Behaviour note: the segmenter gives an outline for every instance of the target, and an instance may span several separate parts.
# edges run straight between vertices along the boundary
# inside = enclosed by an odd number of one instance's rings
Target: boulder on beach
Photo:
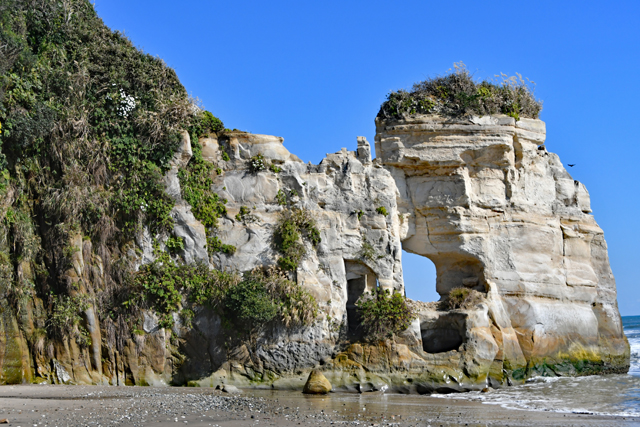
[[[306,383],[303,389],[303,393],[308,394],[326,394],[331,391],[332,387],[331,383],[327,379],[320,370],[314,369],[310,374]]]
[[[228,384],[222,386],[222,392],[228,393],[231,394],[240,394],[241,392],[241,390],[236,387],[232,385],[228,385]]]

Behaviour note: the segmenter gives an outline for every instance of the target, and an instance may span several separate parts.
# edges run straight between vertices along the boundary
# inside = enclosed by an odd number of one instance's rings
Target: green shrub
[[[280,321],[287,327],[295,325],[310,324],[318,316],[318,306],[316,300],[306,291],[294,282],[288,279],[282,271],[272,268],[268,270],[256,269],[243,277],[236,273],[213,270],[203,263],[187,264],[172,259],[167,252],[161,252],[156,245],[155,254],[156,258],[152,263],[142,266],[139,271],[133,274],[123,297],[122,308],[129,313],[137,313],[141,309],[153,309],[160,317],[159,326],[170,329],[173,325],[173,314],[178,313],[188,324],[194,315],[193,308],[183,307],[184,296],[190,304],[209,307],[218,312],[226,322],[230,322],[245,332],[253,332],[272,320]]]
[[[388,215],[388,211],[387,210],[384,206],[379,206],[381,207],[376,208],[376,212],[381,215],[386,216]]]
[[[186,168],[180,170],[178,174],[181,185],[183,198],[191,205],[194,216],[197,219],[204,225],[207,236],[207,248],[210,255],[212,255],[216,252],[223,252],[227,254],[231,254],[235,253],[235,247],[231,245],[225,245],[214,234],[218,224],[218,219],[227,213],[226,206],[227,200],[221,197],[211,190],[213,183],[211,176],[215,168],[214,165],[204,160],[199,144],[195,144],[193,148],[193,154],[191,159]]]
[[[269,168],[272,172],[276,173],[276,174],[281,172],[282,170],[281,168],[274,164],[271,164],[269,167]]]
[[[276,315],[278,311],[278,307],[268,293],[266,288],[262,282],[249,279],[240,283],[229,290],[224,301],[225,314],[236,326],[250,330],[252,330],[272,320]]]
[[[284,270],[293,270],[297,269],[298,263],[306,254],[306,250],[302,239],[309,241],[315,248],[321,241],[320,233],[312,216],[310,211],[303,209],[286,209],[280,215],[274,233],[274,243],[276,248],[283,256],[277,261]]]
[[[217,221],[220,216],[226,214],[226,200],[221,198],[215,193],[211,189],[213,182],[211,175],[215,168],[214,165],[204,160],[199,144],[195,144],[193,148],[193,155],[186,168],[180,170],[178,174],[181,186],[183,198],[191,205],[193,214],[205,227],[209,229],[217,227]]]
[[[66,295],[60,295],[52,296],[53,308],[50,316],[48,320],[48,326],[53,329],[53,333],[59,336],[68,336],[73,339],[82,347],[87,347],[91,345],[91,339],[89,333],[82,324],[82,313],[90,307],[89,301],[85,295],[77,294],[71,297]]]
[[[170,237],[166,240],[165,244],[167,248],[171,253],[175,253],[184,250],[184,239],[181,237]]]
[[[286,206],[287,202],[287,198],[285,192],[281,189],[279,189],[277,193],[275,198],[278,205],[285,206]]]
[[[392,337],[407,329],[416,315],[412,307],[408,304],[406,300],[400,293],[396,292],[391,293],[387,290],[378,287],[371,293],[366,293],[361,296],[356,303],[357,310],[361,317],[361,322],[367,338],[374,340],[378,340]]]
[[[246,222],[251,219],[251,210],[246,206],[241,206],[239,211],[236,215],[235,217],[238,222]]]
[[[366,237],[362,236],[362,244],[361,249],[359,254],[362,259],[367,260],[373,262],[378,258],[376,250]]]
[[[195,316],[195,312],[191,309],[186,308],[181,311],[180,314],[181,319],[186,328],[190,328],[189,329],[193,328],[193,324],[192,321]]]
[[[258,155],[252,157],[249,162],[249,170],[253,173],[255,173],[266,170],[267,167],[265,158],[262,154],[258,154]]]
[[[298,263],[301,257],[293,255],[289,256],[281,256],[278,260],[277,262],[279,267],[286,271],[293,271],[297,269],[298,265]]]
[[[221,252],[229,255],[233,255],[236,251],[236,247],[232,245],[227,244],[223,244],[221,240],[216,236],[208,236],[207,239],[207,248],[210,255],[212,255],[217,252]]]
[[[282,271],[273,267],[266,270],[259,268],[245,274],[243,280],[235,286],[229,287],[223,300],[224,317],[246,332],[256,331],[272,320],[280,321],[287,327],[310,324],[318,317],[318,305],[314,297],[294,282],[288,279]]]
[[[212,113],[208,111],[204,111],[202,114],[202,129],[206,131],[211,132],[217,133],[223,131],[224,127],[223,122],[219,118],[215,117]]]
[[[239,282],[240,278],[237,274],[217,271],[209,269],[207,265],[202,263],[188,264],[172,260],[168,253],[160,251],[157,245],[153,254],[157,257],[152,263],[141,266],[138,272],[133,273],[129,284],[123,296],[122,307],[129,312],[135,313],[144,308],[152,309],[160,315],[159,325],[164,328],[171,328],[174,324],[172,313],[179,313],[182,308],[182,294],[188,295],[188,300],[193,303],[213,307],[219,307],[228,290]]]
[[[230,289],[240,283],[242,279],[240,275],[234,272],[210,270],[206,265],[202,264],[194,267],[192,266],[188,267],[190,280],[186,282],[186,289],[188,293],[188,300],[192,303],[201,306],[206,306],[215,309],[222,310],[224,301],[227,293]]]
[[[130,233],[139,233],[145,223],[149,224],[153,233],[166,232],[173,229],[173,220],[170,214],[175,202],[167,195],[162,178],[162,171],[155,165],[149,162],[142,162],[129,167],[130,175],[122,177],[121,182],[122,186],[111,195],[111,202],[116,209],[115,217],[118,222],[123,224],[123,231]]]
[[[167,253],[155,251],[158,258],[152,263],[142,266],[135,276],[135,282],[137,290],[139,290],[140,306],[144,301],[161,316],[159,323],[160,327],[170,329],[173,325],[173,318],[171,314],[180,310],[181,306],[182,296],[179,289],[184,285],[185,277],[181,268],[173,262]],[[130,300],[124,302],[125,307],[133,306],[134,301]]]
[[[485,299],[480,292],[464,287],[456,287],[451,290],[446,298],[443,302],[444,309],[470,309]]]
[[[535,99],[533,82],[525,81],[520,74],[510,77],[504,74],[497,76],[502,80],[497,83],[486,81],[476,82],[463,63],[454,64],[455,70],[449,74],[428,79],[422,82],[414,84],[413,89],[409,92],[402,90],[390,93],[378,113],[378,118],[389,119],[401,119],[406,116],[418,114],[438,114],[443,116],[458,117],[473,114],[477,115],[506,114],[518,120],[522,117],[537,118],[542,108],[541,102]]]
[[[318,304],[314,297],[295,282],[289,279],[283,271],[277,268],[273,267],[265,270],[258,268],[245,275],[247,279],[262,283],[265,287],[270,295],[278,306],[278,312],[277,317],[286,327],[297,325],[309,325],[318,317]]]

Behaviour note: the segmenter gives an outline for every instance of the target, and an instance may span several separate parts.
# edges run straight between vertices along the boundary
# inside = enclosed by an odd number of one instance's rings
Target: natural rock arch
[[[427,257],[409,252],[403,249],[402,256],[402,262],[403,276],[405,288],[405,296],[413,300],[426,302],[439,300],[440,296],[436,290],[436,286],[437,272],[435,264]]]

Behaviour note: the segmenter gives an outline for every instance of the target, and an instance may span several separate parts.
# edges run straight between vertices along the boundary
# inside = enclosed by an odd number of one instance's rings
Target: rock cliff
[[[591,214],[587,189],[568,174],[557,156],[544,148],[545,128],[544,121],[497,116],[446,119],[433,115],[419,115],[402,120],[377,120],[376,157],[373,161],[368,141],[358,137],[356,150],[329,154],[319,165],[305,164],[284,148],[282,138],[238,132],[211,135],[192,142],[187,132],[166,176],[167,193],[174,199],[174,233],[184,244],[177,257],[188,263],[201,263],[221,271],[244,271],[277,264],[279,256],[273,233],[284,210],[310,211],[321,236],[317,245],[304,241],[304,255],[291,275],[317,301],[319,314],[311,325],[290,327],[271,322],[245,342],[230,339],[229,326],[215,309],[195,305],[189,322],[175,312],[173,327],[164,327],[154,310],[144,310],[139,327],[129,336],[116,336],[116,325],[108,318],[100,322],[93,309],[95,302],[85,305],[82,318],[92,344],[83,346],[68,338],[33,341],[46,309],[35,298],[24,313],[3,308],[0,319],[0,382],[7,383],[42,381],[59,383],[235,385],[301,390],[311,369],[320,368],[336,390],[369,391],[390,389],[402,392],[444,392],[516,384],[533,375],[568,375],[627,372],[630,354],[617,308],[615,282],[609,265],[604,235]],[[390,341],[364,342],[355,303],[360,296],[378,286],[403,293],[401,249],[427,257],[436,265],[440,303],[416,303],[418,316],[409,329]],[[192,144],[197,144],[204,161],[217,165],[210,173],[211,189],[226,201],[226,211],[215,228],[216,238],[236,250],[207,252],[207,230],[183,198],[179,175],[193,154]],[[73,267],[67,275],[79,293],[91,296],[94,290],[82,283],[102,283],[104,272],[102,262],[91,250],[91,242],[78,237],[74,241]],[[154,238],[147,229],[138,239],[134,253],[138,267],[154,261]],[[454,308],[445,304],[452,289],[474,290],[475,300]]]
[[[462,316],[457,313],[436,313],[426,310],[421,313],[422,338],[427,350],[427,338],[434,337],[433,327],[456,338],[450,346],[443,344],[443,351],[462,342],[463,358],[472,353],[477,366],[471,372],[487,372],[491,378],[495,373],[513,371],[512,376],[543,374],[624,372],[627,368],[629,353],[616,303],[615,282],[609,264],[603,233],[591,214],[589,196],[583,184],[572,179],[556,155],[545,150],[545,122],[531,119],[516,120],[509,116],[477,117],[461,120],[445,119],[435,116],[418,116],[404,121],[377,121],[376,151],[380,161],[394,177],[398,190],[399,215],[404,218],[401,239],[404,250],[431,258],[437,268],[437,290],[443,297],[456,286],[470,287],[486,294],[486,301]]]

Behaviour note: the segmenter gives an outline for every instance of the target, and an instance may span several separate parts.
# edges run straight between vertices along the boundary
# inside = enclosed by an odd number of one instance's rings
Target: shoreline
[[[337,392],[326,395],[305,395],[299,392],[260,390],[244,390],[238,394],[229,394],[209,388],[85,386],[43,385],[24,385],[9,385],[0,387],[0,420],[7,418],[11,426],[27,427],[34,426],[106,426],[113,425],[142,426],[146,425],[165,426],[180,424],[202,426],[277,426],[282,427],[311,425],[446,426],[462,425],[475,426],[604,426],[640,426],[640,417],[630,417],[503,408],[497,405],[468,400],[428,396],[373,393],[358,394]]]

